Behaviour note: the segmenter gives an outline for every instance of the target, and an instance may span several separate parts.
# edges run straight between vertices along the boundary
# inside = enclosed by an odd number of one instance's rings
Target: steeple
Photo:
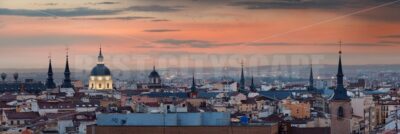
[[[337,83],[336,88],[334,92],[333,100],[348,100],[350,99],[348,95],[347,94],[347,90],[344,88],[343,79],[344,76],[342,66],[341,53],[342,55],[341,46],[341,40],[340,42],[339,59],[338,68],[337,79]]]
[[[257,92],[254,82],[254,79],[252,75],[251,80],[250,91],[253,92]]]
[[[244,93],[245,93],[245,84],[244,71],[243,67],[244,69],[243,65],[244,66],[243,61],[242,60],[241,65],[241,74],[240,81],[239,86],[240,84],[239,91],[239,92]]]
[[[52,89],[56,88],[56,86],[53,80],[53,73],[51,60],[51,56],[49,56],[49,60],[48,73],[47,72],[48,76],[48,77],[46,81],[46,88],[48,89]]]
[[[192,78],[192,85],[190,89],[191,89],[191,93],[196,93],[197,92],[195,80],[194,76],[194,72]]]
[[[103,62],[104,58],[102,54],[102,48],[100,44],[99,50],[98,63],[99,64],[104,64],[104,60]]]
[[[312,64],[310,64],[310,69],[309,84],[308,91],[313,91],[315,89],[314,86],[314,82],[313,71]]]
[[[66,50],[66,62],[64,74],[64,80],[61,86],[63,88],[71,88],[73,87],[71,82],[70,75],[69,63],[68,58],[69,58],[68,51],[68,47]]]

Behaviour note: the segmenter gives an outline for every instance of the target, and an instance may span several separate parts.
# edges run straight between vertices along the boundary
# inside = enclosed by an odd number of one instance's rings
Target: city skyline
[[[328,64],[333,65],[337,63],[336,55],[338,48],[338,42],[342,40],[345,60],[344,65],[385,64],[400,64],[399,46],[400,34],[396,29],[400,28],[398,24],[400,16],[396,13],[400,10],[398,1],[387,1],[383,2],[369,1],[325,1],[321,0],[299,1],[254,1],[250,2],[242,1],[170,1],[166,2],[154,1],[100,1],[70,2],[41,0],[33,2],[25,1],[1,1],[0,6],[0,47],[0,56],[1,68],[46,68],[48,54],[52,53],[54,67],[59,69],[63,66],[66,46],[70,47],[71,63],[71,68],[81,68],[73,63],[79,64],[82,57],[95,62],[99,44],[103,46],[105,53],[105,62],[111,66],[117,66],[116,69],[132,67],[133,57],[144,56],[151,58],[143,66],[148,66],[168,55],[174,60],[191,64],[189,59],[181,61],[181,57],[187,58],[194,55],[207,56],[215,56],[220,60],[225,56],[232,57],[239,56],[239,60],[229,63],[229,66],[240,67],[240,60],[249,57],[264,56],[269,57],[269,61],[257,60],[266,63],[258,65],[273,65],[273,57],[279,55],[289,57],[293,55],[322,58],[317,64]],[[122,59],[126,65],[118,67],[118,62]],[[81,69],[89,69],[93,64],[89,64]],[[164,64],[164,68],[175,65]]]

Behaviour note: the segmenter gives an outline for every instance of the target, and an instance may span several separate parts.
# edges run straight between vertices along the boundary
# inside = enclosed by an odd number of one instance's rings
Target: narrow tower
[[[343,80],[343,72],[341,58],[341,56],[342,52],[340,48],[339,55],[338,71],[337,76],[337,84],[336,88],[334,92],[334,95],[330,101],[329,107],[331,116],[331,134],[347,134],[351,133],[351,125],[352,113],[352,109],[349,96],[347,95],[347,91],[344,87]],[[341,43],[340,41],[340,45],[341,47]]]
[[[313,70],[312,65],[310,65],[310,72],[309,81],[309,85],[307,89],[309,91],[315,91],[314,83]]]
[[[195,81],[194,73],[193,72],[192,80],[192,84],[190,90],[191,90],[190,93],[190,97],[192,98],[196,98],[197,96],[197,92],[198,94]]]
[[[246,93],[245,88],[245,82],[244,73],[244,69],[243,60],[241,63],[241,74],[240,81],[239,86],[240,84],[239,91],[239,92],[244,93]]]
[[[71,72],[70,74],[69,63],[68,59],[69,57],[68,52],[68,48],[65,50],[67,51],[66,54],[66,63],[64,73],[64,80],[61,86],[61,88],[73,88],[73,86],[71,82],[70,76]]]
[[[48,77],[46,81],[46,88],[49,89],[55,89],[56,87],[56,86],[53,79],[53,72],[52,68],[51,57],[49,57],[49,62],[48,71],[47,75],[48,73]]]
[[[253,92],[257,92],[254,82],[254,79],[252,75],[251,80],[250,91]]]

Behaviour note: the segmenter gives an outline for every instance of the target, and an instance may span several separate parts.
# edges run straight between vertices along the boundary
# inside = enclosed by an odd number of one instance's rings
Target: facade
[[[360,128],[364,128],[364,130],[360,130],[367,133],[371,132],[374,128],[376,125],[376,120],[375,105],[373,101],[373,97],[371,96],[364,96],[362,97],[358,97],[352,98],[351,103],[351,105],[353,109],[353,115],[356,116],[361,117],[362,121],[362,124],[359,125],[364,126],[366,127],[362,127]]]
[[[113,82],[111,74],[111,72],[105,65],[103,59],[104,61],[104,56],[103,58],[101,47],[100,50],[98,58],[98,62],[96,66],[91,70],[91,74],[89,80],[89,89],[94,90],[112,90],[113,88]]]
[[[288,110],[290,111],[290,115],[292,118],[299,119],[306,119],[310,118],[310,103],[305,102],[293,101],[290,99],[286,100],[285,100],[283,104],[282,103],[283,109]]]

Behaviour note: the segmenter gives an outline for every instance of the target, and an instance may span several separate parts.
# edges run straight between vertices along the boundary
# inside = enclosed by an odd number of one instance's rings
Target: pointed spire
[[[250,90],[252,92],[257,92],[254,82],[254,79],[252,75],[251,79],[251,83]]]
[[[192,82],[191,91],[192,93],[196,93],[197,92],[195,80],[194,73],[194,71],[192,77]]]
[[[245,85],[244,70],[244,64],[242,60],[241,65],[241,74],[240,81],[239,85],[240,83],[239,92],[244,93],[245,93]]]
[[[69,51],[68,53],[69,49],[67,46],[66,51],[66,62],[64,74],[68,73],[69,74],[70,73],[69,64]]]
[[[155,71],[155,65],[153,65],[153,71]]]
[[[64,74],[64,80],[61,86],[63,88],[72,88],[73,86],[71,82],[70,75],[69,63],[68,58],[69,58],[69,54],[68,53],[69,49],[67,46],[66,51],[66,62]]]
[[[100,43],[100,47],[99,50],[100,48],[99,55],[100,56],[102,56],[102,47]]]
[[[308,89],[309,91],[313,91],[314,89],[314,82],[313,71],[312,64],[310,64],[310,72],[309,81],[309,85]]]
[[[48,74],[48,75],[52,74],[51,75],[53,74],[52,68],[51,57],[51,53],[49,56],[49,61]]]
[[[339,44],[340,42],[339,59],[338,68],[337,79],[337,83],[336,88],[334,92],[333,100],[348,100],[350,99],[348,95],[347,96],[347,91],[344,87],[343,81],[344,73],[343,75],[342,63],[341,56],[342,52],[341,49],[342,43],[340,40]]]
[[[103,58],[101,43],[99,49],[98,63],[99,64],[104,64],[103,60],[104,62],[104,56]]]
[[[52,89],[56,88],[56,86],[53,79],[53,73],[51,59],[51,53],[49,56],[49,60],[48,73],[48,77],[46,81],[46,88],[48,89]]]

